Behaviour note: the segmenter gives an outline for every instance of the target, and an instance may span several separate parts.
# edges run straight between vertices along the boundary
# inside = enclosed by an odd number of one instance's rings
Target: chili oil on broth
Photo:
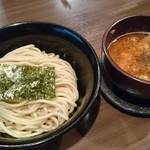
[[[145,32],[137,32],[133,33],[125,34],[112,41],[108,47],[108,51],[110,56],[115,63],[123,70],[129,74],[135,77],[143,80],[150,81],[150,34]]]

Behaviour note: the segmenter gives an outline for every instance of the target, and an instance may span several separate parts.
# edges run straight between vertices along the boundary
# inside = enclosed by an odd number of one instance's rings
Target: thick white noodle
[[[65,122],[65,121],[69,119],[69,114],[73,111],[76,106],[76,102],[78,98],[79,94],[77,88],[77,78],[75,72],[71,66],[68,62],[59,58],[59,55],[56,55],[53,53],[48,54],[42,51],[31,44],[31,45],[24,46],[14,50],[6,55],[0,59],[0,63],[15,64],[19,64],[39,66],[55,66],[56,82],[56,97],[50,100],[42,99],[34,100],[30,101],[26,100],[19,103],[9,103],[4,101],[0,101],[0,132],[9,134],[11,136],[18,138],[31,137],[40,134],[44,132],[50,131],[55,129]]]

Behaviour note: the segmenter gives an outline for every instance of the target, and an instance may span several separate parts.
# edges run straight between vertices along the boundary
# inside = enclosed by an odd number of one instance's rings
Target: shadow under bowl
[[[43,144],[51,141],[61,136],[78,123],[88,112],[99,95],[100,83],[100,68],[99,61],[95,52],[88,42],[80,35],[74,31],[68,28],[63,26],[50,23],[42,22],[23,22],[21,23],[17,23],[6,26],[0,29],[0,57],[2,57],[9,52],[19,47],[29,44],[33,44],[40,49],[48,53],[52,53],[59,54],[61,58],[67,61],[71,64],[75,71],[78,79],[77,83],[79,92],[79,99],[77,102],[77,107],[71,115],[69,120],[65,122],[65,123],[55,130],[50,132],[44,133],[40,135],[34,137],[28,138],[18,139],[8,136],[4,134],[0,134],[0,149],[4,148],[9,149],[20,149],[20,148],[24,149],[36,147]]]

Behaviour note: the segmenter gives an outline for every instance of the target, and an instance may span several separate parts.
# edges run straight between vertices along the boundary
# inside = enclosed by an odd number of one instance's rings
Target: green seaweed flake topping
[[[55,68],[53,67],[29,66],[25,65],[5,64],[0,64],[0,100],[12,100],[17,101],[24,100],[29,99],[27,100],[47,99],[48,99],[52,98],[56,96],[55,89]]]

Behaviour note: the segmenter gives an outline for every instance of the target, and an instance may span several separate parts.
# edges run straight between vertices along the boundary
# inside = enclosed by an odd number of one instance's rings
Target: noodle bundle
[[[0,101],[0,132],[5,133],[13,137],[19,138],[30,137],[49,131],[54,130],[62,124],[69,119],[69,114],[73,112],[73,111],[76,106],[76,102],[78,98],[79,94],[77,88],[77,78],[75,72],[71,66],[67,61],[63,60],[53,53],[48,54],[43,51],[41,51],[33,45],[24,46],[16,49],[10,52],[0,59],[0,64],[16,64],[20,65],[43,66],[50,66],[55,67],[55,79],[56,93],[56,97],[49,99],[25,100],[17,103],[13,103],[6,101]]]

